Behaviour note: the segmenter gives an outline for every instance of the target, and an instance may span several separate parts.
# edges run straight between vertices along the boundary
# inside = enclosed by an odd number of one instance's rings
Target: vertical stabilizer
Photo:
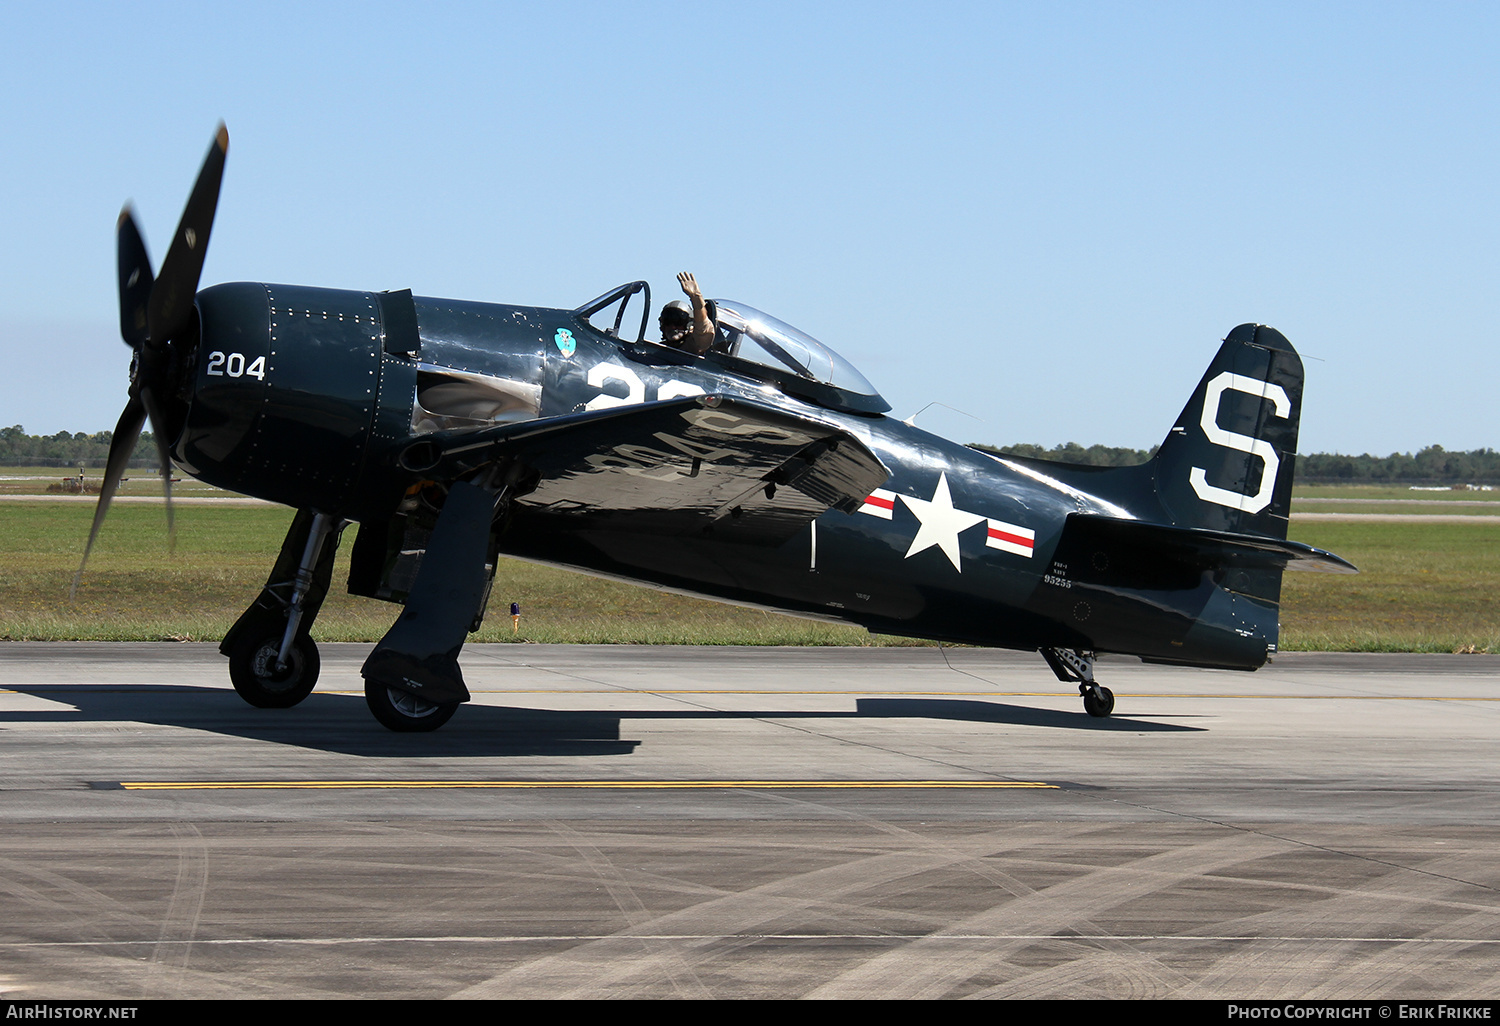
[[[1156,492],[1173,525],[1286,538],[1303,386],[1303,368],[1296,351],[1280,332],[1265,326],[1244,323],[1230,332],[1152,463]]]

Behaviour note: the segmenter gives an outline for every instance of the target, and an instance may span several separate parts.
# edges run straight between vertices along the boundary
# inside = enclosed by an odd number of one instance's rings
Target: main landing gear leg
[[[299,703],[311,693],[320,671],[320,660],[309,631],[329,587],[338,540],[344,524],[331,515],[302,510],[295,516],[272,572],[256,601],[243,613],[220,644],[220,651],[230,658],[230,676],[237,693],[251,705],[262,708],[286,708]]]
[[[1060,681],[1078,683],[1085,710],[1091,717],[1102,718],[1110,715],[1114,707],[1114,695],[1110,689],[1097,683],[1093,672],[1096,655],[1091,651],[1062,648],[1042,648],[1040,652]]]
[[[457,482],[450,488],[400,616],[363,664],[366,700],[376,720],[395,732],[433,731],[448,720],[460,704],[471,699],[457,660],[468,634],[478,627],[489,589],[490,571],[487,566],[492,525],[511,494],[498,469],[477,483]]]

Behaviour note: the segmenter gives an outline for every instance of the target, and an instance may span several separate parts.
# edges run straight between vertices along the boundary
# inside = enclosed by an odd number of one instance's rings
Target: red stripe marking
[[[894,499],[884,499],[871,495],[865,500],[865,504],[892,510],[894,509]]]
[[[1034,539],[1001,531],[995,528],[990,528],[988,532],[988,537],[1029,548],[1034,548]]]

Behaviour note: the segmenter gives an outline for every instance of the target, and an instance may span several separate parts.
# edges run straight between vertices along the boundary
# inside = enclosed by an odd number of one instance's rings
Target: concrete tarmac
[[[214,646],[185,644],[0,644],[0,998],[134,999],[178,997],[885,997],[1492,998],[1500,988],[1500,781],[1493,758],[1500,719],[1500,656],[1288,655],[1255,674],[1189,670],[1102,659],[1098,675],[1118,696],[1114,717],[1095,721],[1035,655],[972,649],[775,649],[497,645],[468,647],[462,660],[475,701],[433,735],[391,735],[367,714],[357,671],[369,645],[324,645],[320,689],[295,710],[254,710],[235,697]]]

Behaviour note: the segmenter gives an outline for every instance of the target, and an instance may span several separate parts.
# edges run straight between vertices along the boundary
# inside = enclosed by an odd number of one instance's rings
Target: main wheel
[[[1101,685],[1096,685],[1083,690],[1083,700],[1085,710],[1089,716],[1099,718],[1106,717],[1110,715],[1114,707],[1114,696],[1110,689]]]
[[[371,712],[380,723],[392,731],[403,732],[426,732],[439,728],[451,718],[460,703],[437,704],[410,693],[367,678],[365,684],[365,697]]]
[[[285,669],[278,670],[276,666],[284,633],[278,631],[269,635],[249,635],[236,644],[230,655],[230,677],[236,691],[247,703],[259,708],[287,708],[302,702],[313,690],[320,672],[320,660],[316,645],[304,634],[293,639]]]

